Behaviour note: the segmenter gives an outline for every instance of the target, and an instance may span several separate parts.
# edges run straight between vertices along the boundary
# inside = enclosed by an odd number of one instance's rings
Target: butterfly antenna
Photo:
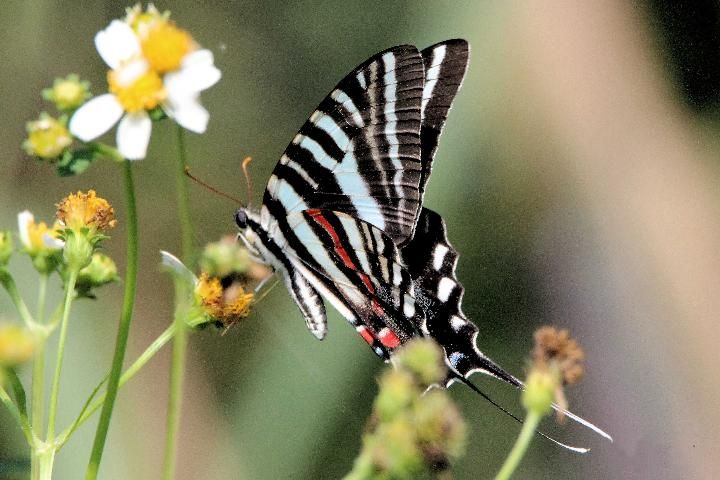
[[[249,164],[252,160],[252,158],[248,156],[242,162],[242,169],[246,180],[247,190],[247,205],[250,206],[253,191],[252,186],[251,178],[249,174],[248,169]]]
[[[216,194],[232,201],[242,206],[242,202],[238,199],[226,193],[221,191],[195,176],[195,175],[191,173],[189,167],[186,166],[184,170],[186,176],[205,188]]]
[[[470,381],[459,375],[455,375],[455,377],[481,396],[487,401],[520,424],[524,423],[522,419],[519,418],[491,398]],[[565,449],[578,453],[584,454],[589,452],[590,448],[576,447],[565,444],[546,434],[538,430],[536,434]]]

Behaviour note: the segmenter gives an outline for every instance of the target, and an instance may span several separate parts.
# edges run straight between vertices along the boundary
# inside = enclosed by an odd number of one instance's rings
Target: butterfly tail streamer
[[[523,420],[518,417],[495,401],[469,380],[458,375],[457,379],[466,385],[472,390],[478,394],[491,404],[513,419],[520,424],[524,424]],[[568,450],[576,453],[585,454],[590,452],[590,448],[572,446],[564,443],[538,430],[536,434],[557,445]]]

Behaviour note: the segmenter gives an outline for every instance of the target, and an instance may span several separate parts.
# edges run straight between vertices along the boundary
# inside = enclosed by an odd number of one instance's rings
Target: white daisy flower
[[[152,17],[152,21],[138,25],[137,21],[133,22],[135,29],[127,22],[116,20],[95,36],[95,43],[99,54],[111,69],[108,73],[109,93],[94,98],[78,109],[70,120],[69,128],[72,134],[83,141],[91,141],[102,135],[119,122],[116,139],[118,149],[123,156],[132,161],[146,157],[152,126],[149,111],[160,107],[181,126],[196,133],[204,133],[210,116],[199,101],[200,92],[214,85],[221,78],[221,73],[214,65],[212,52],[204,49],[198,50],[188,33],[178,28],[165,17]]]

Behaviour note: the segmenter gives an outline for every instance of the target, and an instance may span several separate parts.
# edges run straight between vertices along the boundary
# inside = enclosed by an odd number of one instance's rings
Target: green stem
[[[172,324],[148,347],[122,375],[119,382],[120,388],[131,379],[163,348],[173,337],[175,333],[175,325]],[[107,394],[103,394],[86,409],[80,415],[73,424],[61,433],[58,437],[58,442],[61,446],[69,437],[74,429],[81,425],[103,406]]]
[[[98,472],[104,448],[111,418],[119,386],[133,312],[137,277],[138,259],[138,223],[135,191],[130,160],[124,160],[124,186],[126,199],[127,217],[127,264],[123,305],[116,340],[115,350],[105,400],[96,432],[91,455],[86,473],[86,480],[96,479]]]
[[[184,375],[186,361],[187,339],[187,327],[181,312],[176,312],[176,317],[174,322],[176,335],[173,344],[170,378],[170,392],[168,400],[168,408],[166,424],[166,438],[163,469],[163,479],[172,480],[175,476],[175,469],[177,449],[177,436],[179,428]],[[175,288],[178,293],[184,292],[185,288]]]
[[[14,280],[8,271],[4,268],[0,268],[0,282],[6,290],[21,316],[26,325],[31,331],[34,330],[35,322],[30,312],[22,298],[19,294]]]
[[[176,308],[174,322],[176,330],[171,361],[170,380],[168,406],[166,422],[166,437],[163,470],[163,478],[167,480],[174,478],[177,449],[177,435],[179,430],[184,374],[186,361],[187,341],[187,328],[185,322],[186,297],[189,293],[181,281],[175,280]],[[178,211],[181,228],[181,243],[182,259],[185,264],[191,266],[194,260],[193,243],[194,237],[193,233],[187,179],[185,172],[187,165],[187,158],[184,134],[184,129],[178,125],[177,135],[178,147],[178,158],[176,174],[176,184]]]
[[[33,361],[32,380],[31,416],[33,431],[40,438],[44,437],[43,427],[44,419],[44,385],[45,363],[45,348],[47,336],[41,335],[38,339]],[[48,276],[41,274],[39,286],[37,314],[37,322],[42,325],[44,324],[44,315]]]
[[[524,422],[520,433],[510,453],[504,463],[501,469],[494,480],[508,480],[516,469],[524,455],[534,435],[542,416],[536,412],[530,410]]]
[[[8,409],[17,420],[29,445],[33,447],[34,439],[30,425],[28,421],[25,405],[25,393],[21,383],[17,375],[13,369],[8,369],[5,373],[7,374],[15,395],[15,401],[14,403],[8,394],[0,384],[0,401],[5,404]]]
[[[78,271],[73,269],[69,274],[69,278],[66,284],[62,318],[55,366],[55,370],[51,389],[47,437],[49,442],[53,442],[57,409],[59,388],[62,367],[69,320],[70,309],[74,294]]]
[[[187,157],[184,134],[184,129],[178,125],[177,135],[178,149],[178,154],[176,176],[176,190],[178,210],[181,232],[181,243],[182,261],[192,269],[193,259],[194,254],[193,247],[194,235],[193,231],[187,178],[185,171],[187,164]]]
[[[45,368],[45,348],[47,340],[47,335],[41,332],[36,337],[36,347],[33,360],[32,373],[31,414],[32,430],[38,438],[44,438],[44,390]],[[48,278],[48,274],[41,274],[39,282],[37,311],[36,318],[39,325],[44,325],[45,306]],[[38,480],[40,472],[39,463],[39,458],[36,451],[37,445],[31,445],[31,479]]]

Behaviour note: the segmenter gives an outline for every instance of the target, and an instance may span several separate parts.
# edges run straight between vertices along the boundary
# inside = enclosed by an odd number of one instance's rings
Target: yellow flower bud
[[[72,74],[64,78],[56,78],[52,87],[47,89],[43,90],[43,98],[54,103],[58,110],[74,110],[80,106],[91,97],[89,89],[89,83],[86,81],[81,81],[77,74]]]
[[[23,143],[23,147],[28,154],[45,159],[57,159],[72,144],[73,140],[69,132],[64,123],[44,113],[37,120],[26,123],[26,129],[28,133],[28,137]]]
[[[13,367],[28,361],[32,356],[34,348],[34,342],[33,338],[29,332],[15,325],[4,324],[0,326],[0,366],[9,367]]]

